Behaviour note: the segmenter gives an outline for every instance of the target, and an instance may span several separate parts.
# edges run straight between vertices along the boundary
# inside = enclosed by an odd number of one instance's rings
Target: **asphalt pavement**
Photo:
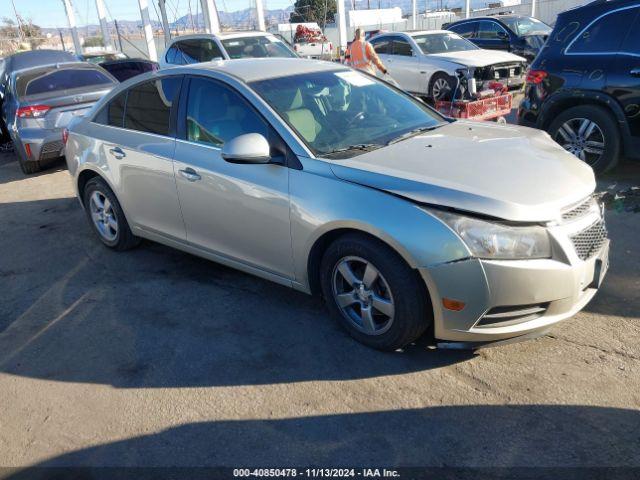
[[[640,212],[630,188],[640,184],[640,164],[625,164],[599,182],[599,189],[611,192],[607,220],[612,240],[611,267],[601,291],[582,313],[554,327],[549,334],[532,341],[473,352],[436,351],[427,337],[401,352],[381,353],[357,344],[332,321],[318,299],[151,242],[124,253],[111,252],[96,240],[73,193],[69,175],[62,162],[39,174],[25,177],[11,154],[1,154],[0,165],[0,466],[283,466],[287,465],[522,466],[640,466]]]

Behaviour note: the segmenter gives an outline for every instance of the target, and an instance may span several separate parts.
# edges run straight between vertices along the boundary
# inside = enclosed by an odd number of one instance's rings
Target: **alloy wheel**
[[[433,84],[432,89],[432,93],[434,100],[441,100],[450,90],[448,82],[443,78],[437,78]]]
[[[605,140],[604,135],[600,127],[594,121],[584,118],[575,118],[567,121],[562,124],[554,136],[554,140],[560,144],[563,148],[588,164],[593,165],[597,162],[604,153],[605,147]]]
[[[118,231],[118,221],[113,206],[107,197],[101,191],[94,191],[90,198],[89,207],[94,225],[101,236],[107,241],[112,242],[116,239]]]
[[[372,263],[359,257],[349,256],[339,260],[334,268],[332,276],[332,287],[334,298],[343,316],[358,330],[368,335],[379,335],[385,333],[391,326],[394,320],[395,308],[392,294],[388,284],[384,277]]]

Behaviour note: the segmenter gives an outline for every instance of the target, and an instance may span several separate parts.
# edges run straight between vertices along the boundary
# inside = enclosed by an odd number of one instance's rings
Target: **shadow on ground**
[[[329,466],[372,466],[577,467],[611,466],[622,467],[640,467],[640,435],[636,426],[640,423],[640,411],[583,406],[556,406],[534,405],[502,406],[478,405],[410,409],[271,420],[246,420],[207,422],[188,424],[147,435],[76,451],[49,460],[37,466],[245,466],[276,467],[310,465]],[[17,475],[13,478],[33,478],[27,468],[24,477]]]
[[[303,381],[366,378],[425,370],[466,360],[472,353],[430,351],[424,341],[399,353],[385,354],[365,348],[347,336],[329,316],[320,300],[284,287],[148,241],[130,252],[116,253],[102,246],[94,236],[75,198],[3,204],[0,208],[0,223],[3,227],[0,280],[4,300],[0,304],[0,371],[15,375],[62,381],[98,383],[122,387],[174,387],[287,383]]]

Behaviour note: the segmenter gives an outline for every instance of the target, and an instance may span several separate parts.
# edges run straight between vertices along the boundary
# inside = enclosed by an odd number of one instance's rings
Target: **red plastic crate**
[[[512,106],[512,96],[509,92],[501,95],[473,101],[467,100],[458,100],[454,102],[444,101],[436,101],[435,108],[443,114],[450,117],[477,120],[489,120],[505,116],[510,113]]]

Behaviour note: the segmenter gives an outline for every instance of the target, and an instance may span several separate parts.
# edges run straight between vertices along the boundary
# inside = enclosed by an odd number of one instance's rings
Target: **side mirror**
[[[221,155],[224,160],[233,163],[258,164],[264,164],[269,163],[271,159],[270,150],[270,146],[267,140],[263,135],[256,133],[250,133],[241,135],[230,140],[223,145]]]
[[[497,34],[498,38],[504,41],[508,41],[509,39],[509,37],[507,33],[503,31],[498,31]]]

